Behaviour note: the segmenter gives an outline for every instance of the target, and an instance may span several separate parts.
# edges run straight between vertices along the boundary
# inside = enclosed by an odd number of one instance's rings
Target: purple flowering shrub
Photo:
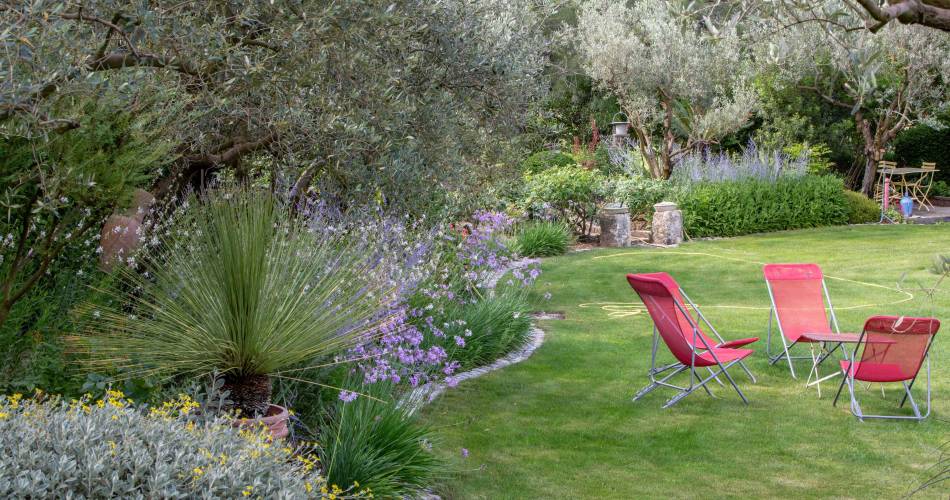
[[[498,341],[503,347],[524,336],[528,323],[524,290],[538,278],[541,269],[536,261],[523,261],[504,279],[504,293],[494,294],[500,275],[519,259],[504,240],[514,221],[504,213],[477,211],[469,223],[432,223],[426,220],[394,216],[375,209],[360,209],[344,214],[321,202],[307,204],[303,210],[312,231],[347,235],[349,240],[359,245],[370,264],[365,283],[352,286],[367,286],[369,282],[384,282],[388,295],[380,297],[379,328],[346,357],[357,362],[366,383],[389,382],[415,386],[433,379],[450,378],[459,369],[490,361],[487,356],[504,354],[495,345],[490,349],[479,347],[481,343]],[[344,394],[349,399],[354,396],[348,392]],[[478,324],[471,324],[474,317]]]

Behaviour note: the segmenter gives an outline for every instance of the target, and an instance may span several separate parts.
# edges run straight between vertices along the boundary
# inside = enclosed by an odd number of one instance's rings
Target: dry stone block
[[[605,247],[626,247],[630,246],[630,224],[629,209],[626,207],[608,205],[602,209],[599,216],[601,233],[600,236],[600,246]]]
[[[677,204],[670,202],[662,202],[654,205],[655,211],[652,223],[652,242],[659,245],[676,246],[683,241],[683,225],[682,212],[677,209]]]

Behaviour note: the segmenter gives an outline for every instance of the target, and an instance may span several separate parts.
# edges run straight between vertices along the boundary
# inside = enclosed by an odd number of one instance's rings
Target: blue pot
[[[900,201],[901,211],[904,217],[910,217],[914,207],[914,201],[906,192]]]

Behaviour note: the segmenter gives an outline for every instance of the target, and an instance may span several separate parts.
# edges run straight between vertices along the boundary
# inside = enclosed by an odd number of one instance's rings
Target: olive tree
[[[197,117],[175,152],[175,165],[154,186],[159,194],[197,183],[222,169],[231,169],[239,178],[251,175],[252,168],[265,168],[308,187],[314,179],[331,181],[338,189],[374,192],[379,186],[394,191],[394,184],[419,185],[421,179],[405,179],[414,174],[439,183],[465,172],[468,160],[480,160],[490,141],[517,131],[525,107],[545,88],[541,80],[548,42],[542,35],[543,24],[554,9],[547,0],[410,2],[396,3],[379,0],[324,2],[302,0],[260,1],[93,0],[87,1],[37,0],[29,3],[10,0],[0,4],[4,64],[0,74],[5,83],[0,92],[0,121],[59,129],[76,126],[78,119],[53,113],[59,102],[72,96],[97,93],[102,87],[128,87],[131,94],[150,85],[180,89],[192,100],[188,112]],[[255,164],[246,159],[264,157]]]
[[[46,273],[71,240],[85,243],[104,217],[117,208],[133,187],[145,187],[166,201],[223,173],[248,182],[259,174],[303,197],[316,190],[347,200],[371,197],[422,207],[432,198],[465,186],[481,169],[496,164],[499,155],[516,146],[513,138],[524,122],[524,110],[544,92],[543,72],[550,43],[542,31],[555,6],[548,0],[401,2],[370,0],[331,2],[304,0],[211,0],[198,2],[174,0],[0,0],[0,147],[7,153],[0,167],[3,184],[0,267],[0,320]],[[138,151],[134,154],[112,154],[95,164],[82,155],[76,141],[90,151]],[[128,125],[111,136],[100,133],[115,116]]]
[[[801,91],[813,93],[832,105],[849,110],[863,141],[864,169],[859,175],[861,190],[866,194],[870,193],[875,177],[875,168],[883,153],[898,132],[918,122],[925,122],[947,106],[950,63],[945,55],[950,51],[950,38],[932,29],[911,25],[889,24],[875,34],[865,30],[841,30],[825,23],[801,23],[776,32],[767,57],[775,64],[773,68],[787,84],[795,86]],[[830,11],[841,7],[839,2],[825,2]]]
[[[592,0],[581,6],[575,35],[578,52],[586,72],[601,85],[616,95],[628,117],[641,152],[653,176],[657,178],[669,178],[673,163],[680,154],[714,143],[747,123],[756,107],[756,98],[751,83],[754,66],[744,39],[756,28],[744,25],[743,12],[721,17],[714,11],[690,11],[675,2],[644,0],[628,5],[624,2]]]

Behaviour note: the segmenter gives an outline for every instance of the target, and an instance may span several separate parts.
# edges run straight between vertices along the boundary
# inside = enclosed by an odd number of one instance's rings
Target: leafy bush
[[[526,196],[522,203],[529,209],[540,214],[551,213],[558,219],[566,223],[578,234],[589,235],[598,206],[604,196],[604,176],[597,171],[570,166],[554,167],[539,173],[526,175]]]
[[[810,144],[805,142],[803,143],[796,143],[786,147],[782,150],[791,158],[799,158],[804,157],[806,160],[806,173],[813,175],[820,175],[829,173],[835,164],[829,159],[832,152],[829,146],[824,143]]]
[[[519,255],[530,257],[546,257],[560,255],[565,253],[572,237],[570,229],[564,223],[548,221],[532,221],[523,224],[516,229],[515,236],[515,247]]]
[[[695,184],[680,198],[679,203],[684,215],[684,226],[690,237],[734,236],[752,233],[842,224],[848,221],[849,209],[841,179],[830,176],[805,176],[800,178],[783,177],[774,182],[749,179],[739,181]]]
[[[848,207],[848,224],[857,224],[873,222],[877,222],[880,218],[880,207],[877,203],[860,193],[848,190],[844,192]]]
[[[523,290],[509,287],[476,301],[465,304],[454,302],[447,304],[442,315],[441,334],[427,338],[426,342],[441,346],[445,349],[455,368],[465,370],[490,364],[524,345],[529,335],[531,321],[528,315],[530,308]],[[515,277],[519,278],[520,271],[516,271]]]
[[[894,152],[893,159],[902,165],[917,167],[922,162],[935,162],[939,170],[936,174],[937,179],[950,182],[950,116],[944,116],[941,121],[944,128],[939,130],[924,124],[915,125],[899,133],[894,140]]]
[[[935,196],[950,197],[950,183],[941,180],[937,180],[932,183],[928,196]]]
[[[104,97],[80,102],[68,111],[82,116],[76,128],[59,133],[38,134],[27,138],[13,133],[0,137],[0,186],[4,187],[3,211],[0,219],[0,266],[0,327],[5,322],[17,302],[27,296],[35,286],[40,285],[59,268],[72,273],[95,261],[100,229],[105,218],[129,201],[134,188],[145,186],[168,162],[174,159],[171,126],[172,117],[181,111],[181,106],[164,107],[147,98],[132,109],[123,109],[109,98]],[[5,127],[16,127],[18,118],[2,122]],[[170,97],[155,95],[154,101]]]
[[[538,173],[553,167],[562,167],[575,165],[575,161],[573,157],[558,151],[544,150],[532,154],[521,163],[521,169],[523,173],[530,174]]]
[[[333,484],[352,484],[369,490],[377,498],[414,498],[433,482],[441,468],[441,462],[431,451],[432,431],[417,421],[407,408],[399,406],[391,396],[393,387],[386,382],[363,386],[355,390],[364,395],[357,396],[355,392],[347,393],[357,398],[349,402],[338,401],[329,421],[321,430],[320,461],[326,469],[327,480]]]
[[[271,386],[269,375],[290,366],[341,353],[363,341],[384,318],[391,287],[371,279],[378,260],[340,237],[309,231],[266,191],[212,191],[200,204],[189,209],[154,250],[141,257],[140,268],[122,267],[119,284],[111,289],[112,303],[92,308],[90,326],[80,337],[80,345],[89,351],[88,367],[106,372],[118,365],[137,375],[192,376],[216,372],[222,374],[236,406],[246,415],[262,413],[268,408]]]
[[[609,193],[608,200],[622,203],[630,209],[631,216],[649,220],[653,216],[653,205],[663,201],[674,201],[680,196],[683,186],[669,181],[652,179],[647,177],[636,177],[619,176],[610,178],[607,189]]]
[[[306,498],[320,495],[326,484],[316,467],[315,456],[297,454],[291,448],[273,443],[266,433],[235,430],[226,419],[202,421],[191,418],[197,404],[186,397],[146,412],[132,407],[121,393],[112,391],[104,400],[95,402],[84,398],[68,403],[55,398],[43,400],[23,399],[18,395],[4,396],[0,405],[0,444],[4,451],[0,459],[0,496],[7,498],[41,498],[66,497],[89,498],[241,498],[248,496],[267,498]]]

